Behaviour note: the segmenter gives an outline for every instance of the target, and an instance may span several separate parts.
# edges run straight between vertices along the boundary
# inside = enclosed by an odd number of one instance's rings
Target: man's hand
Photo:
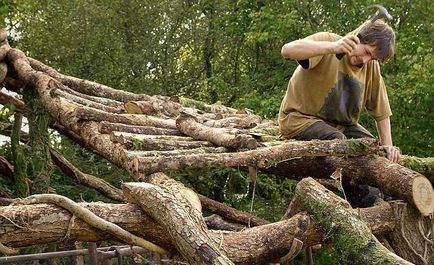
[[[391,161],[397,163],[400,161],[400,152],[399,148],[395,147],[396,146],[386,145],[382,145],[383,149],[387,152],[387,158]]]
[[[333,53],[337,54],[346,53],[344,54],[349,54],[354,50],[356,49],[358,44],[360,44],[360,42],[359,38],[355,35],[348,35],[350,36],[346,36],[334,42],[333,51]]]

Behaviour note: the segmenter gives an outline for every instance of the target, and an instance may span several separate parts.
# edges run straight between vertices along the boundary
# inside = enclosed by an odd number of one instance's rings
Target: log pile
[[[434,213],[434,198],[431,160],[404,159],[403,165],[394,164],[381,156],[382,150],[377,141],[368,139],[300,142],[280,139],[276,122],[263,119],[249,110],[238,110],[218,104],[208,104],[183,97],[152,96],[118,90],[93,82],[65,75],[9,46],[4,29],[0,35],[0,80],[7,89],[21,94],[26,89],[34,89],[50,116],[50,126],[84,147],[127,170],[136,182],[123,184],[123,191],[110,185],[98,177],[81,172],[54,150],[50,150],[52,160],[65,174],[117,201],[131,204],[78,204],[53,195],[37,195],[24,199],[13,200],[12,205],[0,207],[0,252],[7,254],[14,253],[14,248],[61,241],[95,241],[114,239],[161,253],[170,252],[193,264],[250,264],[256,262],[287,261],[295,257],[301,249],[331,241],[343,263],[370,264],[428,264],[434,262],[432,220],[428,217]],[[188,168],[208,168],[213,167],[234,167],[256,169],[260,171],[299,180],[295,196],[284,220],[274,223],[247,214],[195,193],[161,173]],[[322,179],[332,187],[339,187],[339,179],[329,179],[337,170],[356,184],[368,184],[379,188],[386,194],[402,201],[390,201],[368,208],[354,209],[345,201],[310,177]],[[18,112],[26,116],[29,110],[23,101],[0,92],[0,104],[14,104]],[[5,178],[13,179],[13,166],[0,156],[0,167]],[[219,215],[224,219],[202,218],[202,208]],[[375,237],[388,238],[394,253],[381,245]],[[416,171],[408,169],[417,163]],[[245,228],[247,223],[257,227]]]

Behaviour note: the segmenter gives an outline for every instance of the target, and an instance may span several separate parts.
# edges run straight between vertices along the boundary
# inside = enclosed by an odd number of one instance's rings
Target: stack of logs
[[[96,83],[65,75],[9,46],[5,30],[0,33],[0,80],[7,89],[21,94],[24,89],[35,89],[39,101],[45,106],[51,117],[50,126],[79,144],[127,170],[136,182],[123,184],[122,191],[97,178],[81,172],[54,150],[51,151],[53,162],[81,184],[95,188],[112,199],[131,204],[75,203],[63,197],[54,195],[36,195],[23,199],[13,200],[12,205],[0,207],[0,251],[6,254],[15,253],[15,248],[64,240],[75,241],[97,241],[114,238],[132,245],[137,245],[155,252],[181,255],[190,264],[225,264],[291,260],[304,248],[331,241],[343,263],[364,264],[426,264],[434,262],[432,221],[429,217],[434,211],[433,175],[429,168],[417,172],[379,156],[381,149],[377,141],[367,139],[299,142],[280,139],[275,121],[267,121],[247,110],[240,111],[217,104],[210,105],[183,97],[150,96],[118,90]],[[199,195],[160,172],[193,167],[240,167],[255,175],[259,171],[300,180],[288,212],[280,222],[270,223]],[[345,201],[310,177],[330,179],[330,175],[337,170],[357,184],[368,184],[379,188],[385,193],[400,201],[389,201],[365,209],[354,209]],[[16,110],[26,115],[29,111],[26,105],[18,99],[0,92],[0,103],[16,105]],[[214,219],[202,217],[202,208],[219,215],[227,221],[215,223]],[[1,158],[0,166],[8,169],[13,179],[13,167]],[[385,240],[389,249],[378,242],[377,237]],[[245,228],[248,223],[256,227]],[[403,163],[410,160],[404,156]]]

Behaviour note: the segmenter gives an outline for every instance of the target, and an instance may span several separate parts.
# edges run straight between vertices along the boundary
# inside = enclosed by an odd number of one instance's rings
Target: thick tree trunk
[[[199,140],[208,141],[218,146],[222,146],[235,149],[255,149],[258,145],[256,141],[252,136],[244,134],[235,135],[227,133],[223,129],[219,128],[214,128],[203,125],[196,121],[194,117],[190,115],[185,113],[181,113],[180,117],[177,118],[176,121],[177,128],[183,133],[190,136],[195,139]]]
[[[361,184],[366,184],[377,187],[385,193],[399,199],[402,199],[416,206],[422,214],[427,215],[431,214],[434,210],[434,192],[431,183],[422,175],[398,164],[394,163],[383,157],[373,156],[360,156],[362,157],[344,158],[335,157],[313,158],[302,157],[290,160],[280,163],[277,167],[268,169],[268,172],[293,178],[293,175],[300,176],[307,176],[323,178],[329,178],[332,173],[338,168],[342,168],[343,176],[349,178],[356,183]]]
[[[433,246],[434,238],[434,219],[421,216],[417,209],[403,204],[399,209],[401,217],[398,222],[398,223],[393,231],[386,236],[389,241],[391,246],[395,253],[405,258],[409,261],[414,263],[423,265],[434,264],[434,250]]]
[[[422,158],[411,156],[407,156],[403,155],[405,156],[401,156],[401,160],[398,164],[404,165],[403,166],[420,173],[427,177],[430,181],[430,182],[434,184],[434,157],[430,157]]]
[[[71,222],[72,215],[67,211],[57,206],[44,204],[26,205],[0,207],[0,242],[9,247],[22,247],[61,241],[97,241],[115,239],[109,234],[93,228],[77,218]],[[222,247],[227,250],[228,256],[233,262],[245,264],[270,260],[282,257],[288,252],[295,236],[303,241],[304,246],[312,246],[323,242],[328,235],[326,230],[308,223],[308,215],[302,213],[294,216],[290,219],[266,225],[245,229],[239,232],[232,232],[210,231],[216,240],[222,240]],[[136,205],[130,204],[79,203],[100,217],[118,225],[124,229],[156,244],[170,251],[176,252],[168,236],[161,227],[157,225],[153,219],[142,212]],[[360,214],[369,224],[374,234],[383,234],[391,231],[395,225],[395,218],[393,209],[389,204],[385,203],[374,207],[360,209]]]
[[[169,235],[177,249],[188,262],[192,264],[233,264],[225,255],[223,250],[220,249],[215,239],[209,234],[201,214],[180,191],[182,187],[164,182],[158,186],[146,183],[127,183],[123,184],[123,189],[124,193],[130,202],[138,204],[141,209],[157,221]]]
[[[149,174],[155,172],[161,172],[171,170],[177,170],[189,167],[201,168],[206,167],[256,166],[258,168],[266,168],[274,165],[277,163],[296,157],[303,156],[354,155],[360,155],[378,152],[379,148],[378,144],[375,140],[365,139],[358,139],[354,140],[341,140],[319,141],[290,141],[279,144],[281,145],[240,152],[217,154],[195,155],[172,157],[159,157],[155,158],[141,157],[134,158],[130,166],[133,172],[141,172],[145,174]]]
[[[389,251],[378,242],[365,222],[360,217],[356,211],[352,209],[346,201],[335,195],[311,178],[306,178],[299,182],[296,188],[293,203],[302,209],[306,210],[313,215],[318,224],[328,231],[332,231],[330,234],[330,238],[334,247],[338,253],[340,261],[344,264],[412,264]]]

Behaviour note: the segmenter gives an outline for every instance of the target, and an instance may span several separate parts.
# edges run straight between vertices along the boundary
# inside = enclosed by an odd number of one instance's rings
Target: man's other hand
[[[400,156],[401,156],[399,148],[395,147],[396,146],[386,145],[382,145],[383,149],[387,152],[387,158],[391,161],[397,163],[400,161]]]

